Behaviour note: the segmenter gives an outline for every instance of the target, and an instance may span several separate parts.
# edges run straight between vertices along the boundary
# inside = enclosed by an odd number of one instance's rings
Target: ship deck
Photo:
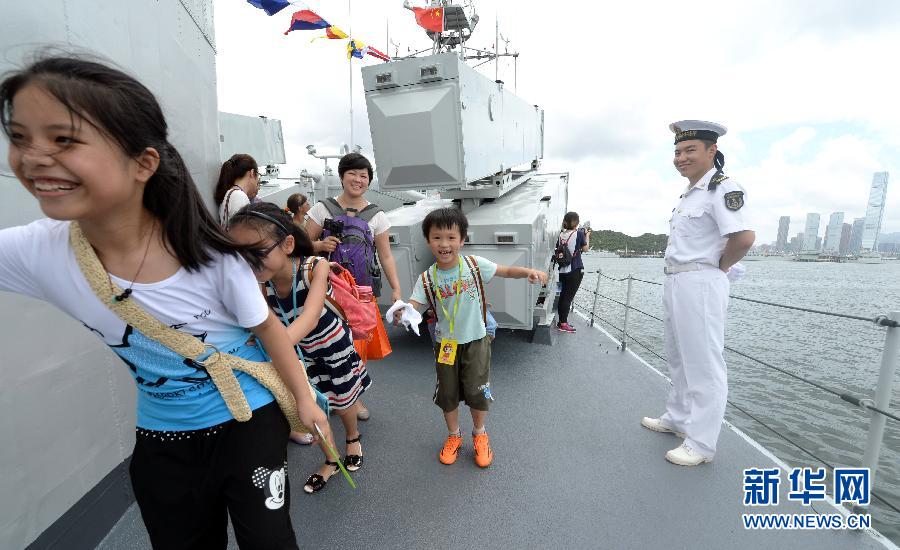
[[[577,335],[560,334],[556,346],[530,345],[527,333],[501,331],[493,347],[492,383],[495,399],[487,425],[495,455],[493,466],[483,470],[474,465],[469,435],[456,465],[444,466],[436,458],[446,432],[439,409],[430,402],[435,380],[429,346],[422,340],[390,328],[394,354],[369,366],[374,383],[365,399],[373,418],[361,425],[366,463],[354,476],[359,489],[353,490],[338,473],[323,491],[311,496],[302,492],[302,483],[323,460],[319,450],[290,444],[291,512],[301,548],[673,548],[781,548],[808,549],[885,548],[885,543],[863,532],[818,530],[796,531],[752,531],[743,529],[741,513],[835,513],[834,507],[821,503],[815,510],[787,500],[784,476],[780,506],[754,509],[743,506],[742,469],[778,465],[770,455],[731,427],[723,429],[715,462],[692,469],[666,463],[662,455],[681,442],[673,435],[650,432],[639,425],[641,416],[661,413],[669,382],[634,356],[617,350],[617,344],[601,331],[588,328],[582,320]],[[97,548],[133,550],[151,548],[136,505],[131,507]],[[463,434],[471,429],[471,420],[464,414]],[[229,548],[237,548],[232,536]]]

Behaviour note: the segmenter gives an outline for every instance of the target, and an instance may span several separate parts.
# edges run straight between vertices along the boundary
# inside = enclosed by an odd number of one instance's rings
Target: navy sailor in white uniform
[[[689,182],[670,218],[670,233],[665,254],[664,306],[665,348],[669,373],[673,384],[667,400],[665,413],[659,418],[643,417],[641,424],[652,431],[673,433],[685,439],[682,444],[666,453],[665,459],[678,465],[695,466],[712,460],[723,421],[727,396],[726,366],[723,355],[725,326],[730,284],[727,273],[748,251],[756,238],[747,219],[746,195],[743,187],[723,173],[724,156],[718,149],[717,140],[727,132],[724,126],[704,121],[686,120],[669,125],[675,136],[674,166]]]

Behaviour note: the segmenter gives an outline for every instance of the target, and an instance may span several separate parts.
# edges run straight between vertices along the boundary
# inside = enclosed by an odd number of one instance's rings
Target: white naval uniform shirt
[[[698,263],[718,266],[727,241],[727,235],[737,232],[751,229],[747,215],[747,204],[737,210],[731,210],[726,206],[725,195],[731,192],[742,192],[746,204],[746,194],[741,186],[730,177],[721,182],[713,192],[708,190],[708,184],[717,171],[714,167],[709,171],[693,186],[689,187],[674,210],[670,222],[670,233],[665,254],[666,266],[673,266],[691,263]]]

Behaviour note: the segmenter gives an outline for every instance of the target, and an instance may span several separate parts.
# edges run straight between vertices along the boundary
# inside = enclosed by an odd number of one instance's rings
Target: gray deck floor
[[[502,331],[494,344],[492,382],[495,400],[487,425],[495,455],[494,464],[484,471],[473,464],[471,438],[467,435],[459,461],[451,466],[441,465],[436,458],[446,432],[439,409],[430,402],[435,380],[428,345],[390,328],[395,352],[387,359],[370,365],[374,385],[365,398],[373,419],[361,425],[366,463],[354,478],[360,488],[353,490],[337,474],[323,491],[312,496],[302,493],[302,483],[323,459],[317,449],[290,445],[291,511],[301,548],[604,548],[627,549],[736,548],[848,549],[884,547],[867,534],[841,531],[746,531],[741,524],[741,513],[760,512],[742,506],[742,469],[771,466],[774,462],[732,430],[723,429],[715,462],[698,468],[683,468],[666,463],[662,455],[681,442],[672,435],[653,433],[639,426],[641,416],[661,413],[668,382],[628,354],[621,354],[605,335],[578,322],[578,335],[562,334],[556,347],[529,345],[526,335]],[[130,508],[98,549],[141,549],[150,547],[136,506]],[[782,497],[778,512],[809,513],[813,512]],[[472,423],[466,414],[462,432],[469,432]],[[831,513],[829,506],[819,506],[821,513]]]

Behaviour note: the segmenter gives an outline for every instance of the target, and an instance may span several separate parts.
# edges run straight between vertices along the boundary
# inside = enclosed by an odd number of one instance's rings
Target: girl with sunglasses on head
[[[236,242],[261,248],[267,252],[255,274],[258,281],[265,284],[268,303],[286,326],[291,342],[299,346],[305,359],[310,382],[328,399],[329,406],[340,418],[346,434],[345,467],[350,471],[361,469],[363,459],[357,420],[359,398],[372,384],[364,363],[354,348],[351,330],[334,304],[333,293],[329,279],[330,268],[328,260],[315,256],[312,242],[304,229],[293,223],[291,217],[275,204],[261,202],[244,207],[231,218],[229,234]],[[321,490],[338,468],[326,452],[326,463],[307,480],[303,490],[310,494]]]
[[[156,548],[226,548],[228,515],[241,548],[298,548],[289,513],[286,447],[290,426],[272,393],[252,376],[241,372],[212,380],[231,356],[252,361],[266,361],[262,348],[246,344],[250,331],[265,349],[283,383],[278,394],[291,393],[297,410],[288,412],[306,426],[320,425],[329,437],[326,414],[317,406],[285,329],[268,308],[246,260],[259,261],[253,250],[228,240],[204,206],[183,159],[168,141],[168,126],[154,94],[131,76],[102,64],[70,57],[49,57],[9,76],[0,83],[0,124],[10,143],[8,164],[48,218],[0,231],[0,289],[27,295],[52,303],[96,333],[127,365],[137,384],[136,440],[129,468],[133,490],[152,545]],[[209,349],[192,359],[161,342],[166,337]]]

